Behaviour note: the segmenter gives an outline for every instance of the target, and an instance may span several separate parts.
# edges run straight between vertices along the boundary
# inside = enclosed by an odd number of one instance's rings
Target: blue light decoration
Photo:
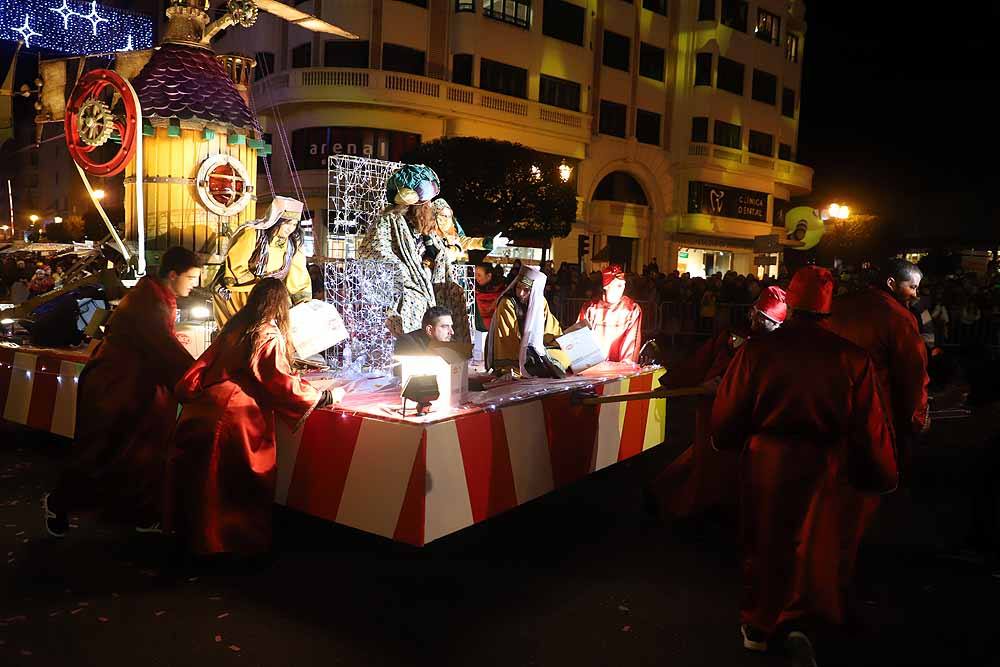
[[[71,54],[93,54],[144,49],[153,47],[153,17],[102,5],[93,0],[86,2],[71,0],[0,0],[0,40],[23,41],[26,48],[35,49],[39,48]]]

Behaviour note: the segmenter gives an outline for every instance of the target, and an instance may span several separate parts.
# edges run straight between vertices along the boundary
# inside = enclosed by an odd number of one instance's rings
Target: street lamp
[[[93,198],[96,200],[102,200],[106,196],[106,192],[102,189],[97,189],[93,191]]]
[[[837,203],[833,203],[824,211],[825,215],[824,218],[832,218],[840,220],[844,220],[850,217],[850,210],[848,206]]]
[[[55,216],[53,219],[53,222],[57,224],[61,224],[63,222],[63,218],[59,216]]]
[[[563,160],[558,167],[558,171],[560,179],[565,183],[568,182],[572,174],[573,167]]]
[[[37,214],[30,214],[29,219],[33,224],[37,223],[40,218]]]

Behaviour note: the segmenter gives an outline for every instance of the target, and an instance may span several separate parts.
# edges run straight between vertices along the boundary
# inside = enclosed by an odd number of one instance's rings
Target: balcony
[[[259,111],[285,104],[338,102],[393,107],[450,118],[468,118],[521,125],[532,130],[557,134],[562,138],[585,143],[591,139],[591,116],[518,98],[427,77],[389,71],[365,69],[305,68],[276,73],[254,83],[253,97]]]
[[[689,160],[693,162],[709,162],[726,169],[746,170],[748,172],[769,177],[790,188],[792,196],[807,194],[812,190],[813,169],[801,164],[759,155],[740,150],[703,143],[690,143],[688,152]]]

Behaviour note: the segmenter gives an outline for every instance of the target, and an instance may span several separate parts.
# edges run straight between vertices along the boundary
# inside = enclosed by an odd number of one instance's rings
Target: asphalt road
[[[256,566],[164,568],[168,546],[163,539],[96,523],[90,516],[73,518],[78,527],[63,541],[43,536],[37,500],[54,478],[68,444],[22,430],[0,431],[0,665],[161,666],[218,665],[475,666],[723,665],[761,667],[786,664],[782,655],[748,655],[740,646],[737,627],[738,560],[732,526],[710,521],[681,530],[665,526],[642,511],[641,489],[689,441],[690,409],[678,401],[670,407],[667,444],[511,512],[417,550],[284,510],[278,512],[278,557]],[[995,621],[1000,579],[975,556],[960,552],[969,529],[968,476],[978,469],[976,445],[1000,430],[1000,412],[986,410],[968,419],[938,422],[918,453],[914,487],[890,498],[860,555],[862,612],[868,629],[822,647],[820,665],[1000,665]]]

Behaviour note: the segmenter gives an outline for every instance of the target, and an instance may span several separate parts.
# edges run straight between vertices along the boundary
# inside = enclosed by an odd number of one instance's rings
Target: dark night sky
[[[807,0],[807,35],[804,66],[798,160],[815,168],[813,202],[818,205],[838,200],[850,203],[856,210],[876,212],[926,231],[961,229],[964,238],[996,231],[997,211],[994,174],[1000,154],[1000,135],[995,108],[997,54],[987,46],[1000,17],[1000,9],[992,2],[956,3],[951,11],[935,12],[920,3],[843,0]]]

